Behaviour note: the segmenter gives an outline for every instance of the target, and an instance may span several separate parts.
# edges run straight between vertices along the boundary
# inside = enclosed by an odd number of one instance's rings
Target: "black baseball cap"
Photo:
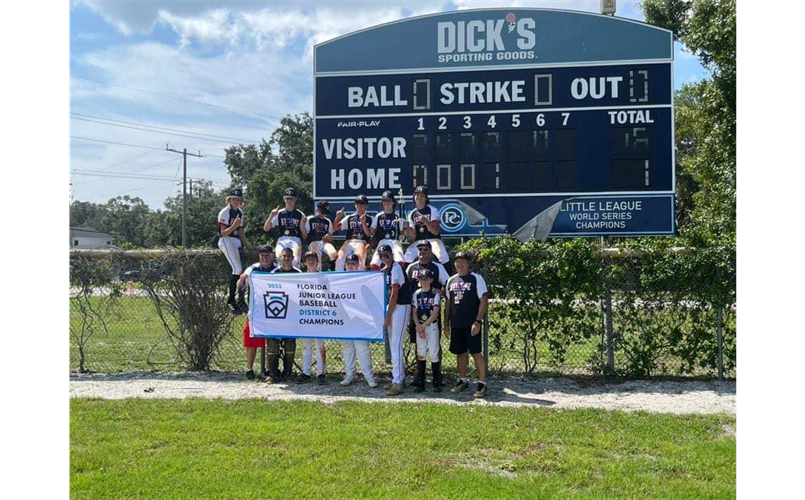
[[[471,263],[472,260],[471,255],[468,253],[462,251],[458,251],[454,256],[453,260],[462,259],[464,259]]]
[[[387,190],[383,192],[381,198],[383,201],[387,200],[391,201],[396,202],[396,200],[392,191]]]
[[[354,203],[359,204],[368,204],[368,198],[364,195],[362,194],[355,197]]]
[[[425,247],[430,249],[432,248],[430,242],[423,240],[416,244],[416,247],[417,249]]]
[[[423,185],[420,185],[415,188],[414,194],[423,194],[427,195],[428,193],[427,187]]]
[[[234,188],[229,192],[229,197],[237,197],[241,198],[243,197],[243,193],[241,189],[239,188]]]
[[[378,254],[382,254],[384,253],[391,254],[392,250],[391,246],[387,245],[380,245],[377,250]]]
[[[258,254],[265,253],[274,253],[274,249],[271,245],[265,244],[267,245],[263,245],[258,248]]]
[[[330,214],[329,203],[328,201],[324,200],[317,202],[317,209],[321,211],[322,213],[326,214]]]
[[[312,258],[316,260],[317,262],[319,259],[318,255],[316,252],[310,251],[306,253],[305,254],[303,260],[307,260],[308,258]]]
[[[297,192],[294,187],[293,189],[291,186],[291,188],[287,188],[284,192],[283,198],[284,197],[297,197]]]
[[[346,261],[348,263],[359,263],[359,256],[356,254],[349,254],[351,255],[347,256]]]
[[[434,274],[432,270],[428,268],[424,268],[418,275],[418,279],[425,278],[433,279],[435,278]]]

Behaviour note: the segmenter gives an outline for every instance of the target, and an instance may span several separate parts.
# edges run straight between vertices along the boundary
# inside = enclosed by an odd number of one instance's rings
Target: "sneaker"
[[[390,390],[393,384],[391,383],[389,383],[383,386],[383,390],[387,391]]]
[[[377,388],[379,384],[373,379],[366,379],[367,383],[370,388]]]
[[[389,396],[394,396],[402,394],[404,391],[403,385],[401,384],[392,384],[390,388],[385,392]]]
[[[305,383],[306,383],[311,380],[311,376],[303,373],[297,377],[296,382],[300,384]]]
[[[280,383],[283,381],[281,379],[277,378],[276,379],[269,376],[265,379],[265,383],[268,384],[275,384]]]
[[[433,388],[433,392],[437,393],[441,393],[442,391],[442,385],[440,384],[434,384]]]
[[[321,374],[317,376],[317,381],[319,385],[323,385],[327,384],[326,375],[322,374]]]
[[[456,385],[455,385],[451,391],[451,392],[455,393],[459,393],[469,388],[469,383],[461,380],[459,380]]]
[[[248,306],[244,299],[242,298],[241,298],[237,300],[236,305],[237,310],[242,314],[248,312]]]
[[[227,306],[230,312],[234,315],[238,315],[241,313],[240,312],[235,301],[234,300],[230,300],[227,302]]]
[[[354,376],[346,376],[340,383],[341,386],[348,386],[352,384],[354,380]]]
[[[478,383],[476,392],[474,393],[474,397],[477,398],[483,398],[486,396],[487,392],[487,384],[482,383]]]
[[[246,376],[247,380],[253,380],[255,379],[255,375],[254,370],[249,370],[246,372]]]
[[[418,384],[416,385],[412,384],[413,388],[414,386],[414,391],[418,393],[426,391],[425,390],[425,385],[423,382],[422,384]]]

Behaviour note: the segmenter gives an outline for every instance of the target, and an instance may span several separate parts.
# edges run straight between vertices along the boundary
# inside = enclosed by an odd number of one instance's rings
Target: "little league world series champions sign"
[[[417,185],[427,185],[433,205],[441,211],[443,236],[515,233],[538,214],[562,201],[551,236],[629,235],[674,234],[675,185],[673,112],[673,33],[641,22],[582,12],[519,8],[471,10],[417,17],[366,29],[317,45],[314,52],[315,105],[314,198],[347,203],[360,193],[377,202],[385,189],[410,195]]]
[[[290,338],[312,338],[350,340],[382,341],[385,308],[386,284],[383,274],[379,272],[319,273],[290,273],[276,274],[253,271],[250,276],[249,322],[251,335],[255,337]]]

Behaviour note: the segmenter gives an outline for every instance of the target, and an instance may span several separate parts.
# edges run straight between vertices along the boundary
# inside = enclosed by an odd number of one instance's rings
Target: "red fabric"
[[[250,329],[248,319],[247,319],[243,330],[244,338],[243,342],[245,348],[260,348],[265,347],[265,338],[254,338],[250,337]]]

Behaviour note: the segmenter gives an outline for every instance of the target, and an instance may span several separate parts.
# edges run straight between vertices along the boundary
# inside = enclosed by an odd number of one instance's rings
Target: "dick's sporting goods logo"
[[[517,60],[534,59],[536,56],[533,50],[536,44],[536,22],[532,17],[517,18],[515,13],[509,12],[504,18],[496,19],[462,21],[454,22],[450,21],[437,23],[437,43],[438,63]]]
[[[279,291],[273,291],[264,293],[265,313],[266,319],[285,319],[288,311],[288,296],[286,293]]]

